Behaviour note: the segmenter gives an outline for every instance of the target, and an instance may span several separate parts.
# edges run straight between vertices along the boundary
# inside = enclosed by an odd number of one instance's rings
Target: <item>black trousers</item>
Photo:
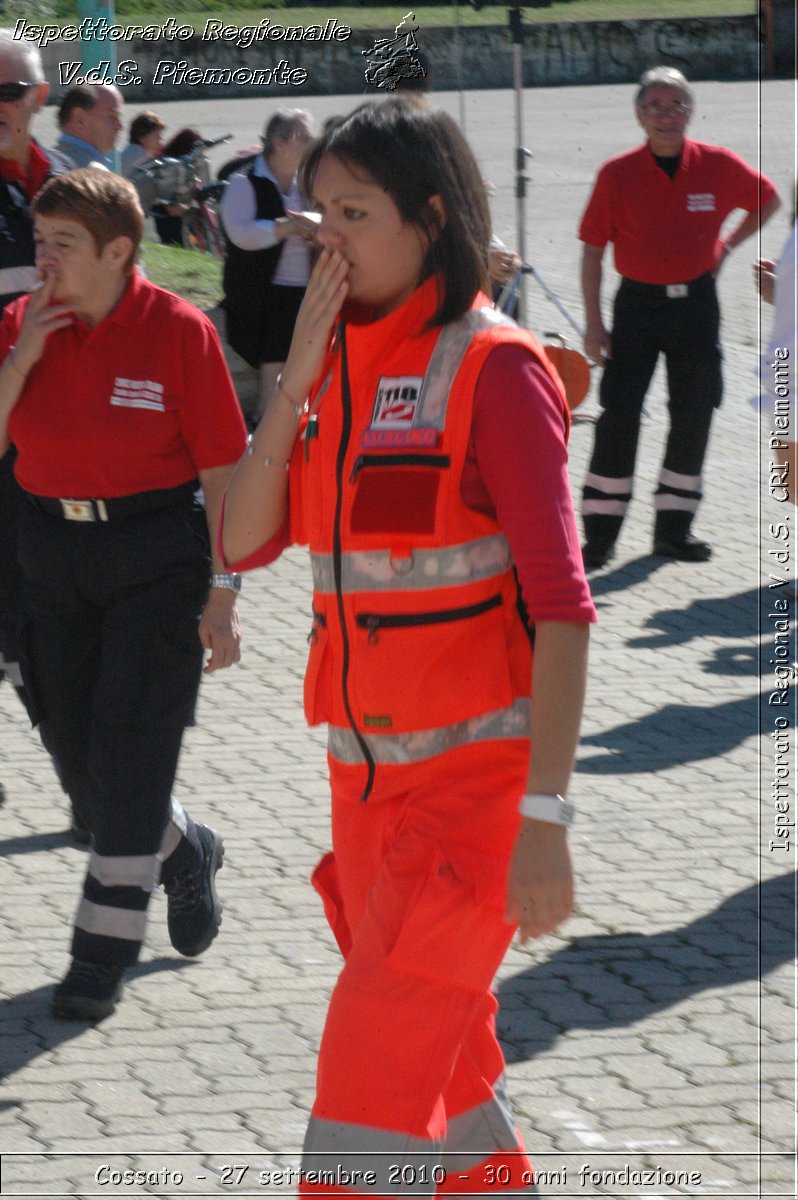
[[[91,832],[93,844],[73,941],[75,957],[124,966],[136,961],[144,934],[148,900],[160,877],[162,859],[187,831],[186,817],[171,799],[184,728],[193,722],[203,657],[197,622],[208,592],[210,569],[205,512],[184,506],[143,513],[110,523],[70,522],[25,504],[19,522],[19,556],[23,571],[25,620],[20,638],[20,660],[33,720],[39,724],[45,745],[56,755],[64,783]],[[165,838],[171,817],[180,833]]]
[[[17,635],[22,604],[22,575],[17,556],[17,527],[18,513],[24,501],[24,495],[13,475],[15,452],[10,448],[0,459],[0,680],[7,678],[15,688],[23,703],[27,706],[27,698],[22,684],[18,661]]]
[[[707,275],[688,284],[686,296],[668,297],[666,289],[623,279],[615,299],[612,335],[612,357],[605,367],[600,386],[601,414],[596,425],[594,448],[583,493],[583,515],[586,537],[615,541],[631,498],[642,407],[660,354],[665,355],[670,426],[655,502],[658,534],[681,537],[687,533],[701,498],[701,476],[713,412],[722,397],[721,351],[719,342],[720,316],[714,277]]]

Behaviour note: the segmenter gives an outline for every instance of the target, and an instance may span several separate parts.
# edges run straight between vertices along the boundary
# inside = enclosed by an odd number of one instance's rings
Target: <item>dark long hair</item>
[[[453,120],[442,111],[396,98],[364,105],[327,130],[311,150],[303,166],[301,178],[302,193],[312,198],[316,173],[323,157],[331,153],[355,173],[366,174],[390,195],[404,221],[421,229],[428,239],[428,249],[422,270],[422,280],[436,274],[441,280],[438,305],[429,326],[445,324],[465,314],[478,290],[488,290],[487,256],[491,232],[490,215],[483,180],[470,147]],[[430,200],[439,195],[445,215],[442,225]]]
[[[202,136],[196,129],[185,127],[178,131],[162,149],[161,155],[165,157],[178,158],[185,156],[192,151],[197,143],[203,141]]]

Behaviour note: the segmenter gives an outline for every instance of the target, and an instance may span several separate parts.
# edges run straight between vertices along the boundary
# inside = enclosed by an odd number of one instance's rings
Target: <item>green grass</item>
[[[159,23],[172,16],[179,22],[200,30],[208,19],[220,19],[231,25],[256,25],[263,17],[275,24],[285,23],[307,25],[322,24],[332,18],[355,29],[372,28],[383,32],[391,30],[407,10],[412,9],[421,28],[437,26],[453,26],[457,20],[464,26],[507,23],[508,4],[487,4],[478,13],[464,0],[457,5],[413,5],[407,0],[389,5],[337,5],[330,7],[248,3],[237,0],[225,4],[214,0],[133,0],[116,0],[116,23]],[[522,7],[526,24],[565,21],[618,20],[755,15],[758,0],[555,0],[549,8]],[[66,23],[76,16],[77,4],[53,4],[60,20]]]
[[[141,258],[148,277],[152,282],[177,294],[203,310],[216,305],[222,297],[221,273],[222,265],[219,260],[194,250],[187,250],[146,240],[142,245]]]

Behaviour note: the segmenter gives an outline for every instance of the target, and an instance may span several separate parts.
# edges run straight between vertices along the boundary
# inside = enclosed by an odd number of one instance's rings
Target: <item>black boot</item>
[[[687,562],[703,562],[709,560],[712,555],[711,545],[694,537],[690,531],[694,513],[680,510],[665,510],[657,512],[655,521],[653,554]]]
[[[222,905],[216,892],[215,877],[223,862],[224,854],[223,841],[217,832],[198,823],[195,827],[198,843],[198,852],[185,838],[171,857],[164,863],[163,884],[168,900],[167,925],[172,946],[183,956],[197,956],[207,949],[218,933],[222,917]]]
[[[86,962],[73,959],[69,971],[64,979],[55,989],[52,1000],[52,1013],[58,1018],[93,1022],[103,1019],[112,1013],[121,994],[122,986],[123,968],[101,963]]]
[[[583,523],[585,534],[585,542],[581,549],[585,569],[597,568],[605,565],[614,556],[616,540],[620,531],[623,518],[615,515],[589,514],[583,516]]]

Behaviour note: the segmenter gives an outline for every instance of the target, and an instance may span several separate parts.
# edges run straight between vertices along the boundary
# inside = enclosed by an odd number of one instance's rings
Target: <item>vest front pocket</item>
[[[304,710],[308,724],[317,725],[331,720],[332,670],[326,612],[314,603],[313,614],[313,623],[308,638],[309,652],[304,681]]]
[[[498,594],[473,603],[420,612],[405,613],[368,611],[355,616],[356,634],[351,673],[353,712],[364,733],[409,732],[450,725],[509,706],[513,700],[502,597]]]
[[[354,462],[349,481],[356,489],[351,509],[350,524],[352,534],[402,534],[430,535],[434,532],[438,499],[444,470],[450,467],[449,455],[413,453],[387,455],[362,455]]]

